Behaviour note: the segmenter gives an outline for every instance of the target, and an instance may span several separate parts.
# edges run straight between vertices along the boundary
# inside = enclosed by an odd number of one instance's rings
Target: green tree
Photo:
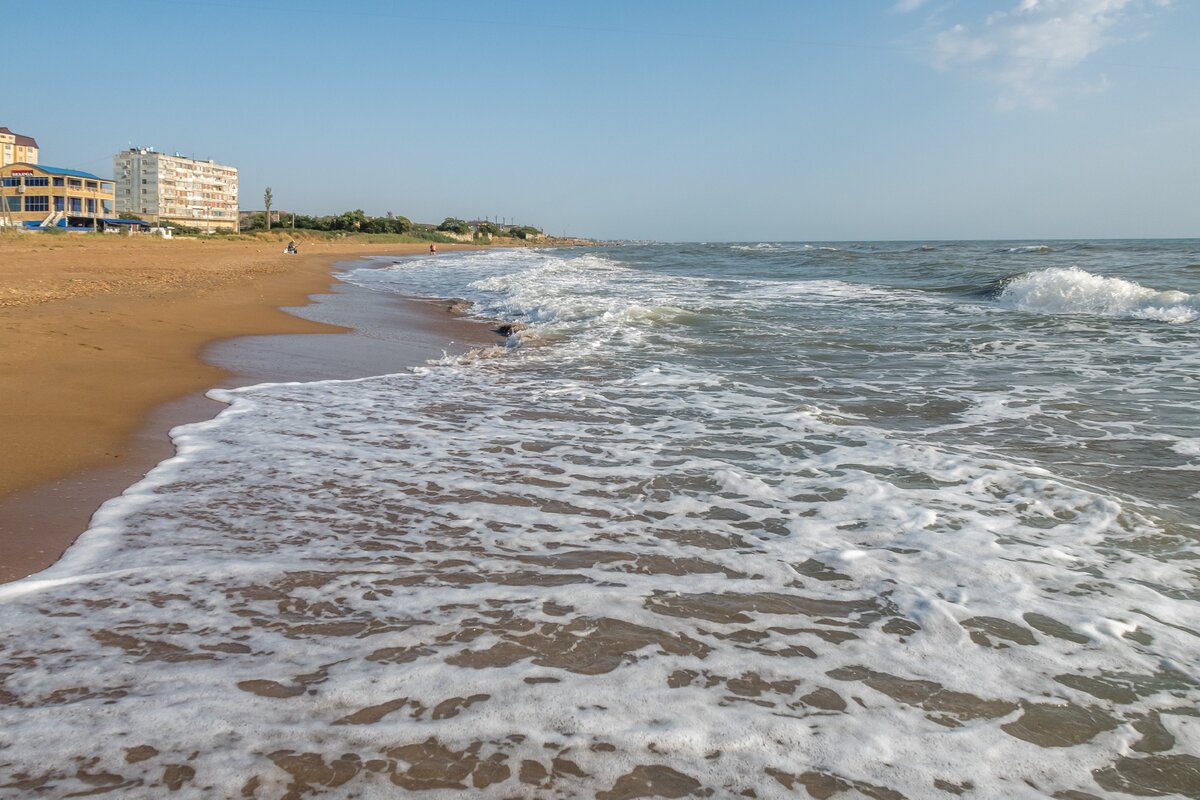
[[[354,209],[356,210],[344,212],[333,220],[332,228],[336,230],[353,231],[359,231],[363,224],[367,222],[367,218],[364,212],[360,209]]]
[[[265,223],[266,215],[261,212],[254,212],[246,218],[245,223],[241,226],[243,230],[249,231],[261,229],[265,227]]]
[[[530,226],[514,226],[508,230],[508,235],[517,238],[524,240],[528,239],[535,238],[542,233],[537,228]]]
[[[368,233],[386,233],[391,232],[389,220],[381,217],[371,217],[361,224],[360,231]]]
[[[457,218],[451,218],[447,217],[437,228],[436,230],[452,232],[459,234],[466,234],[470,232],[470,227],[465,221]]]

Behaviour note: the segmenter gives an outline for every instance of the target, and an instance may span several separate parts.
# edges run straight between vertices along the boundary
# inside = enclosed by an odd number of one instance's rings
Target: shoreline
[[[298,258],[281,255],[274,242],[261,243],[145,242],[122,239],[75,243],[37,242],[25,249],[0,245],[0,255],[24,249],[0,268],[6,294],[0,297],[0,361],[8,390],[0,400],[0,434],[11,456],[0,469],[0,584],[26,577],[54,564],[87,528],[95,509],[133,484],[175,450],[168,433],[177,425],[213,418],[226,406],[204,396],[208,390],[286,379],[301,380],[380,374],[406,366],[415,355],[374,348],[366,358],[357,353],[365,339],[356,336],[344,302],[338,318],[302,313],[348,291],[333,275],[338,266],[365,256],[422,255],[427,244],[387,244],[311,247]],[[474,346],[497,342],[486,323],[452,315],[439,305],[395,297],[402,324],[427,326],[437,341],[471,338]],[[13,288],[24,278],[50,297],[15,304]],[[285,376],[263,368],[272,358],[283,365]],[[30,282],[28,272],[59,266],[63,273],[42,272]],[[92,282],[72,296],[83,271]],[[267,346],[265,362],[261,343],[275,339],[285,347]],[[315,359],[299,356],[317,342]],[[474,248],[445,245],[445,250]]]

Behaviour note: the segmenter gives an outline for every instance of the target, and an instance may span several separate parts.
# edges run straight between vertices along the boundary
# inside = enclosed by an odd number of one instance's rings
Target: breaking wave
[[[1173,323],[1193,322],[1200,317],[1200,298],[1175,290],[1159,291],[1124,279],[1093,274],[1076,267],[1066,268],[1050,268],[1027,273],[1008,280],[998,294],[997,301],[1000,305],[1016,310],[1048,314],[1074,314],[1137,318]]]
[[[760,242],[753,244],[739,244],[731,245],[730,249],[737,251],[755,252],[770,251],[777,251],[782,249],[780,245],[773,243]]]

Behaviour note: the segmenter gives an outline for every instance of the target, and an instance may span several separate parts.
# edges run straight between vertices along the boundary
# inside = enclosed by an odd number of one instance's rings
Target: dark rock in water
[[[473,304],[471,301],[459,298],[455,298],[450,301],[447,307],[447,312],[454,314],[462,314],[467,312],[472,308]]]
[[[506,337],[510,336],[517,332],[527,329],[529,327],[526,323],[514,322],[500,325],[491,331],[501,336]]]

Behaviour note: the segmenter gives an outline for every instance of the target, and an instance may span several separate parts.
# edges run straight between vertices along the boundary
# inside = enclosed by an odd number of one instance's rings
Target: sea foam
[[[768,274],[695,269],[693,251],[480,252],[348,272],[346,279],[375,290],[471,298],[479,312],[529,322],[545,343],[485,359],[449,359],[400,376],[241,388],[214,395],[231,405],[215,420],[175,430],[178,454],[99,512],[90,531],[55,570],[0,592],[0,781],[49,796],[86,792],[275,797],[305,792],[376,798],[420,790],[432,797],[687,795],[927,797],[965,791],[975,797],[1118,796],[1128,788],[1179,795],[1200,733],[1190,715],[1200,700],[1193,493],[1195,348],[1177,346],[1193,327],[1140,326],[1139,336],[1112,336],[1100,321],[1050,335],[1023,316],[888,282],[887,268],[870,276],[805,274],[789,263]]]
[[[1007,282],[998,297],[999,304],[1018,310],[1049,314],[1067,314],[1120,316],[1174,323],[1192,322],[1200,317],[1200,303],[1195,296],[1179,291],[1158,291],[1124,279],[1097,275],[1075,267],[1065,268],[1050,268],[1021,275]]]

